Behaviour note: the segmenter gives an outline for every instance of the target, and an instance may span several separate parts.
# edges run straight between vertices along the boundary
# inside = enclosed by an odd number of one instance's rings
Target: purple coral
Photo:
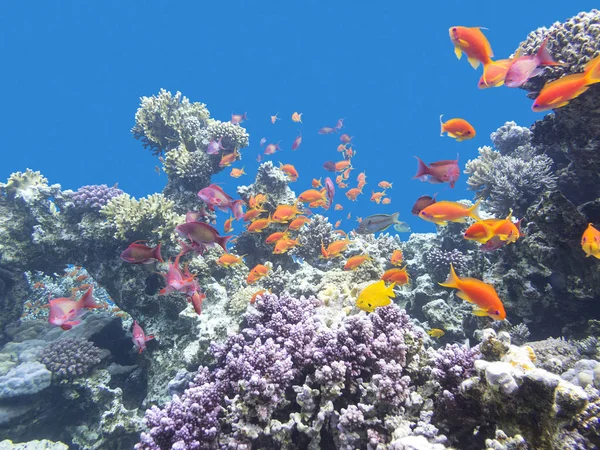
[[[437,380],[444,389],[451,391],[456,391],[459,385],[468,378],[474,375],[475,371],[474,366],[476,360],[481,358],[481,354],[477,346],[472,348],[464,345],[460,345],[456,344],[448,344],[443,348],[438,349],[433,355],[434,367],[432,370],[432,377]]]
[[[72,201],[75,208],[87,211],[98,211],[113,198],[124,193],[122,190],[115,187],[109,187],[105,184],[100,185],[88,185],[80,187],[77,191],[72,194]]]
[[[467,256],[457,249],[453,249],[449,251],[436,247],[433,247],[429,252],[424,255],[425,262],[431,274],[436,281],[441,282],[446,279],[450,271],[450,264],[452,264],[459,275],[460,276],[464,276],[468,270],[468,261]]]
[[[68,338],[54,341],[44,347],[41,351],[39,359],[41,363],[45,365],[52,374],[54,379],[58,381],[65,379],[70,380],[84,375],[90,371],[93,367],[101,362],[101,350],[92,343],[86,340],[80,340]]]

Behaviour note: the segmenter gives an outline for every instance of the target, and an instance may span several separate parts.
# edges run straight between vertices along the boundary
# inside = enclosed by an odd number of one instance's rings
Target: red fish
[[[278,142],[277,144],[273,144],[273,143],[267,145],[263,153],[266,155],[270,155],[275,153],[276,151],[281,150],[281,149]]]
[[[121,253],[120,258],[124,261],[133,264],[149,264],[155,261],[164,262],[160,253],[161,246],[160,241],[157,246],[153,248],[147,246],[139,243],[145,241],[136,241],[131,244]]]
[[[233,114],[232,112],[231,119],[231,123],[234,124],[239,124],[243,122],[245,120],[249,120],[247,119],[247,115],[246,111],[243,115],[237,114]]]
[[[227,253],[226,245],[227,241],[233,237],[231,236],[220,236],[217,230],[208,224],[201,222],[188,222],[183,224],[178,225],[175,230],[181,237],[186,238],[199,245],[206,247],[212,247],[215,245],[220,245]]]
[[[301,144],[302,140],[302,137],[301,132],[295,139],[293,142],[292,146],[292,150],[294,151],[298,149]]]
[[[191,296],[188,297],[188,302],[191,303],[195,311],[198,315],[201,315],[202,309],[202,304],[204,300],[205,298],[206,300],[206,294],[200,291],[194,291]]]
[[[146,348],[146,342],[154,339],[153,335],[146,336],[144,331],[135,319],[132,332],[132,339],[135,346],[139,349],[138,353],[141,354]]]
[[[460,174],[460,170],[458,166],[458,156],[456,160],[445,160],[434,162],[428,166],[421,160],[415,156],[419,162],[417,174],[413,177],[422,181],[428,181],[431,183],[449,183],[450,187],[453,188]]]
[[[197,195],[204,202],[213,207],[219,208],[222,211],[230,210],[236,219],[239,220],[243,215],[243,200],[235,200],[224,192],[222,188],[214,184],[212,184],[207,187],[200,190]]]
[[[58,326],[65,330],[69,330],[75,325],[79,324],[82,321],[78,320],[86,311],[86,309],[94,309],[103,307],[96,303],[93,297],[93,288],[91,285],[80,299],[76,301],[71,298],[57,298],[49,300],[49,323],[53,325]]]
[[[195,275],[190,274],[186,269],[186,273],[182,273],[178,263],[181,255],[177,255],[173,264],[169,260],[169,270],[167,274],[162,274],[166,281],[166,287],[159,291],[159,295],[165,295],[174,292],[182,292],[187,294],[191,294],[195,291],[199,289],[198,283],[195,279]]]

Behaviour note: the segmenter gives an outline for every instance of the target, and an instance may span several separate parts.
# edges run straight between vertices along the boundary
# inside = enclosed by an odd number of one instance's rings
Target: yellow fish
[[[442,337],[445,333],[443,330],[435,328],[434,328],[427,331],[427,334],[431,336],[431,337],[438,338]]]
[[[384,281],[380,279],[380,281],[370,284],[361,291],[356,302],[357,307],[368,312],[373,312],[377,307],[386,306],[391,304],[391,298],[395,297],[395,294],[393,290],[395,283],[393,283],[387,288]]]

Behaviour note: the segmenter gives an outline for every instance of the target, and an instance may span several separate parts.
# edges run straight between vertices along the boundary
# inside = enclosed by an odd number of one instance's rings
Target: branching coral
[[[450,272],[450,264],[452,264],[454,268],[461,277],[468,272],[468,260],[467,256],[457,249],[453,249],[449,251],[441,249],[437,247],[433,247],[430,251],[426,253],[424,258],[426,266],[434,280],[441,282],[445,280]]]
[[[509,154],[519,147],[530,143],[533,135],[529,128],[519,126],[513,121],[508,121],[501,127],[497,129],[497,131],[491,133],[490,137],[495,147],[502,155]]]
[[[86,374],[96,365],[101,362],[100,349],[90,342],[85,340],[72,339],[68,338],[54,341],[49,344],[42,349],[40,355],[40,362],[44,364],[52,373],[55,380],[59,381],[64,379],[71,380]]]
[[[104,206],[113,198],[123,194],[124,192],[116,187],[109,187],[105,184],[100,185],[90,185],[82,186],[70,196],[75,208],[82,211],[99,211]]]
[[[157,240],[172,240],[175,227],[185,221],[184,216],[176,214],[174,210],[174,203],[166,198],[161,194],[156,194],[137,200],[126,193],[111,199],[100,211],[108,220],[109,224],[115,229],[114,237],[123,240],[153,239]]]

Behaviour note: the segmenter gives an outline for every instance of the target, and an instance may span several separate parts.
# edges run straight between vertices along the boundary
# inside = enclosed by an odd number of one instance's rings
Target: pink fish
[[[247,118],[247,114],[246,111],[243,115],[235,114],[232,113],[231,118],[231,123],[234,124],[239,124],[243,122],[244,120],[248,120]]]
[[[197,195],[204,202],[213,207],[219,208],[222,211],[227,212],[229,209],[238,221],[243,215],[243,200],[235,200],[224,192],[218,185],[212,184],[207,187],[199,191]]]
[[[202,304],[205,298],[206,298],[206,294],[200,291],[194,291],[191,296],[188,297],[188,302],[192,303],[193,307],[195,311],[198,315],[201,315],[202,309]]]
[[[302,140],[302,136],[300,132],[300,135],[295,138],[292,145],[292,150],[297,150],[301,144]]]
[[[261,138],[260,143],[261,148],[266,142],[267,141],[266,138],[262,137],[264,138]]]
[[[510,241],[506,240],[501,240],[499,236],[494,236],[484,244],[480,245],[479,249],[483,252],[488,252],[496,250],[502,247],[508,243]]]
[[[227,253],[226,242],[232,238],[232,236],[220,236],[217,230],[208,224],[201,222],[188,222],[177,226],[175,230],[181,237],[186,238],[195,243],[207,247],[212,247],[219,244]]]
[[[73,326],[78,325],[81,321],[77,319],[87,312],[85,309],[90,309],[101,308],[101,306],[96,303],[93,297],[93,288],[91,285],[81,298],[77,302],[71,298],[57,298],[49,300],[49,319],[49,323],[56,326],[60,326],[63,330],[70,330]]]
[[[318,134],[325,135],[326,135],[338,132],[336,128],[326,127],[322,127],[322,128],[318,130]]]
[[[330,177],[326,177],[325,182],[325,187],[328,201],[327,202],[327,210],[331,206],[334,198],[335,192],[335,187],[333,182]]]
[[[153,335],[146,336],[144,331],[135,319],[132,332],[132,339],[135,346],[139,349],[138,353],[141,354],[146,348],[146,342],[154,339]]]
[[[548,38],[546,38],[535,55],[522,56],[514,59],[508,69],[503,83],[508,87],[514,88],[522,86],[524,84],[530,79],[540,74],[543,70],[545,66],[562,65],[561,63],[555,62],[546,47]]]
[[[165,295],[174,292],[182,292],[188,294],[190,294],[199,289],[199,284],[195,279],[195,275],[190,274],[187,270],[183,274],[179,266],[179,261],[181,254],[176,256],[174,263],[169,262],[169,269],[167,274],[162,274],[166,282],[166,286],[158,292],[161,295]]]
[[[206,150],[206,153],[210,155],[214,155],[218,154],[220,150],[225,150],[221,143],[222,141],[222,137],[220,137],[218,141],[212,140],[209,143]]]
[[[417,174],[413,177],[422,181],[428,181],[431,183],[443,183],[448,182],[451,188],[453,188],[460,174],[460,170],[458,166],[458,156],[456,160],[445,160],[434,162],[428,166],[421,160],[415,156],[418,161],[418,169]]]
[[[335,128],[336,130],[340,130],[343,126],[343,121],[345,120],[343,117],[342,119],[338,119],[337,124],[336,122]]]
[[[262,160],[262,156],[260,153],[257,157],[256,161],[257,159],[257,163],[258,162],[260,163]]]
[[[346,144],[350,143],[352,139],[352,137],[345,133],[340,136],[340,141]]]
[[[270,155],[273,154],[278,150],[282,150],[281,149],[279,145],[280,140],[277,144],[271,144],[267,145],[264,151],[265,156],[266,155]]]
[[[127,263],[136,264],[149,264],[155,261],[164,262],[160,253],[161,246],[160,241],[157,246],[153,248],[138,243],[143,241],[136,241],[131,244],[121,253],[120,258]]]

